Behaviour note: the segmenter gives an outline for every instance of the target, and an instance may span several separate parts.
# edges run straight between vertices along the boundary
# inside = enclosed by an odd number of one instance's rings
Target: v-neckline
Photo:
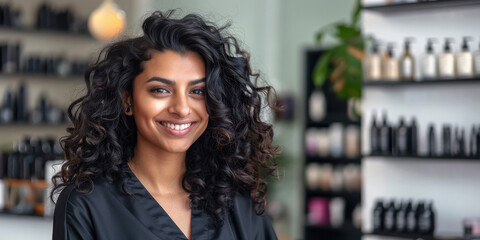
[[[178,226],[168,214],[161,205],[152,195],[140,181],[127,164],[125,164],[126,171],[130,175],[125,184],[136,193],[140,194],[143,197],[136,197],[135,199],[144,209],[152,219],[153,222],[149,226],[152,231],[156,235],[161,239],[164,239],[166,235],[171,239],[177,239],[188,240],[188,239]],[[208,226],[208,217],[204,211],[192,208],[191,207],[190,216],[190,232],[191,236],[190,240],[203,240],[210,239],[210,234],[212,234],[212,230]]]

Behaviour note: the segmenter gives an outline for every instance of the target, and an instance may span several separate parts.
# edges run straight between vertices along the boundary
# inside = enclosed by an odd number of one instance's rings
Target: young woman
[[[55,186],[53,193],[61,192],[57,200],[54,218],[53,239],[249,239],[277,239],[269,220],[265,215],[267,185],[265,178],[273,174],[277,167],[274,159],[278,154],[277,147],[272,144],[273,131],[271,125],[263,121],[260,115],[264,105],[271,106],[275,91],[269,86],[256,87],[258,75],[251,72],[248,54],[240,48],[235,38],[224,33],[225,27],[217,28],[197,15],[191,14],[179,19],[173,17],[172,12],[163,13],[155,12],[143,22],[143,36],[114,43],[104,50],[97,61],[85,74],[87,92],[69,106],[69,115],[74,127],[67,128],[69,135],[61,140],[66,159],[61,171],[53,179]]]

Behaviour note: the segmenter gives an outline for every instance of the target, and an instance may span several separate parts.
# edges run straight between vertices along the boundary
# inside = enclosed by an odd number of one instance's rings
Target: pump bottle
[[[367,69],[367,79],[371,81],[376,81],[381,80],[382,76],[382,72],[381,70],[382,66],[381,64],[382,60],[378,50],[378,46],[379,46],[377,42],[374,42],[372,48],[372,52],[368,55],[366,59]]]
[[[388,43],[387,46],[386,54],[383,60],[383,79],[387,80],[388,81],[398,81],[399,79],[399,65],[398,61],[394,56],[393,52],[394,44],[392,43]]]
[[[438,68],[437,57],[434,52],[433,45],[436,39],[430,38],[427,41],[426,53],[423,58],[422,63],[422,79],[428,80],[437,79],[438,77]]]
[[[475,72],[473,63],[474,59],[472,52],[469,50],[468,41],[471,40],[471,37],[463,37],[462,49],[461,52],[457,54],[456,66],[459,79],[460,78],[471,78],[473,77]]]
[[[415,60],[413,56],[410,51],[410,44],[413,40],[414,39],[409,37],[405,39],[404,50],[404,52],[400,59],[400,65],[401,67],[400,72],[400,76],[402,81],[412,81],[414,80],[415,70]]]
[[[452,79],[456,77],[456,70],[455,57],[452,52],[451,49],[450,44],[453,40],[451,38],[447,38],[445,39],[444,52],[439,57],[439,72],[440,78],[445,79]]]

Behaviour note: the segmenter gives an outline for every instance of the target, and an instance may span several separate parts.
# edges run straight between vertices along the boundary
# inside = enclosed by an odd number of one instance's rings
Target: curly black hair
[[[277,167],[275,160],[279,153],[279,148],[272,143],[273,133],[272,125],[262,120],[261,113],[266,107],[275,108],[275,93],[272,87],[268,85],[258,86],[259,74],[252,72],[249,61],[249,54],[240,47],[237,39],[224,32],[229,24],[219,28],[195,14],[189,14],[181,18],[172,18],[174,11],[163,12],[155,12],[143,22],[143,36],[119,41],[108,46],[101,52],[97,60],[85,73],[86,94],[73,102],[68,109],[68,114],[74,126],[67,128],[69,134],[60,140],[65,152],[66,161],[59,172],[52,179],[55,186],[51,196],[69,184],[74,184],[77,190],[83,192],[93,192],[93,180],[102,175],[110,182],[123,179],[122,166],[132,159],[136,143],[137,131],[132,117],[123,113],[124,100],[123,91],[133,95],[133,79],[142,72],[142,63],[150,59],[153,51],[172,50],[184,55],[187,51],[198,53],[205,63],[206,77],[206,107],[209,117],[207,129],[187,151],[186,160],[186,172],[183,177],[182,186],[190,195],[192,208],[204,209],[219,227],[223,224],[225,209],[229,208],[235,191],[250,196],[255,205],[255,212],[259,215],[263,213],[266,205],[267,177],[275,175]]]

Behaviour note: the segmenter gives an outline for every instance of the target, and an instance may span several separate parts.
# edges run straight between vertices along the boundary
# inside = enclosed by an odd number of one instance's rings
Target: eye
[[[202,96],[205,95],[205,89],[196,89],[192,90],[192,92],[193,94],[202,95]]]
[[[164,94],[169,92],[167,90],[163,88],[160,88],[156,87],[158,88],[153,88],[149,91],[153,93]]]

